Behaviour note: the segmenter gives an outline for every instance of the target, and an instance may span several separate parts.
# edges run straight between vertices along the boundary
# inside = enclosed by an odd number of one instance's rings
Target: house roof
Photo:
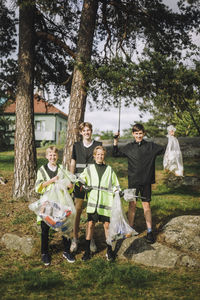
[[[69,116],[63,112],[55,107],[55,106],[40,98],[40,100],[36,95],[34,98],[34,114],[59,114],[66,118]],[[7,114],[14,114],[16,110],[16,102],[14,102],[11,100],[9,100],[5,106],[4,113]],[[10,101],[10,105],[9,103]]]

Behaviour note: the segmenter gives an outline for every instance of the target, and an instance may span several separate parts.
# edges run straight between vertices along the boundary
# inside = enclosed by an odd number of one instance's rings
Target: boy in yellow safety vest
[[[108,236],[112,204],[113,206],[114,192],[120,189],[118,180],[116,175],[112,168],[104,163],[104,160],[106,152],[105,148],[101,146],[97,146],[94,150],[93,154],[95,162],[95,164],[87,166],[81,174],[79,178],[83,188],[85,187],[87,194],[87,206],[88,224],[86,236],[86,249],[82,259],[84,261],[91,259],[90,244],[96,222],[103,222],[106,240],[107,240]],[[107,244],[107,255],[106,253],[107,260],[114,260],[114,254],[112,250],[112,246]]]
[[[58,150],[55,146],[51,146],[46,149],[46,156],[48,163],[40,167],[37,173],[37,177],[35,185],[35,189],[37,193],[41,194],[41,195],[48,191],[52,188],[54,183],[58,180],[58,171],[63,167],[57,164],[58,156]],[[48,249],[49,237],[49,231],[50,227],[39,217],[37,217],[37,222],[40,222],[41,228],[41,249],[42,261],[45,266],[49,266],[51,261]],[[67,261],[71,263],[75,262],[74,255],[70,251],[71,240],[64,236],[62,236],[64,248],[63,256]],[[72,190],[73,186],[71,182],[67,187]]]

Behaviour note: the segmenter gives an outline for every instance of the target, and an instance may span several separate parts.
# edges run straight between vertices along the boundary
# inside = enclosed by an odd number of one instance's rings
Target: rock
[[[199,187],[200,185],[200,178],[196,176],[183,176],[185,177],[176,176],[172,173],[169,173],[165,175],[165,179],[164,181],[167,186],[171,188],[178,188],[182,186]]]
[[[28,236],[22,237],[17,236],[19,235],[14,234],[6,233],[8,234],[4,234],[1,240],[1,241],[5,246],[7,249],[12,250],[17,250],[22,252],[26,255],[29,256],[34,253],[33,252],[34,242],[32,237]]]
[[[184,179],[183,180],[182,185],[189,186],[200,186],[200,178],[195,176],[186,176],[182,178]]]
[[[144,237],[132,237],[125,240],[120,240],[115,242],[114,246],[119,259],[127,259],[139,264],[144,264],[142,265],[163,268],[173,268],[177,266],[192,267],[200,267],[200,216],[181,216],[173,219],[164,226],[162,231],[159,235],[156,243],[152,244],[148,244]]]
[[[200,261],[197,260],[186,255],[175,249],[168,247],[157,242],[153,244],[148,244],[144,238],[139,238],[133,237],[135,238],[127,239],[121,242],[121,246],[117,254],[119,259],[128,259],[136,263],[145,265],[146,266],[162,268],[173,268],[177,266],[185,266],[189,267],[200,266]],[[116,245],[117,247],[117,242]]]
[[[187,215],[185,216],[181,216],[174,218],[166,224],[163,228],[162,232],[159,237],[159,238],[167,244],[176,248],[183,251],[189,251],[193,252],[197,254],[200,254],[200,216],[193,216]]]

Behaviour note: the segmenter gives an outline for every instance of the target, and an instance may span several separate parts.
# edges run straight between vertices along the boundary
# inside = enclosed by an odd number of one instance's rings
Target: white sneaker
[[[78,239],[74,238],[73,238],[71,243],[70,250],[72,252],[76,252],[78,248]]]
[[[91,239],[90,246],[90,251],[94,253],[97,251],[97,247],[95,243],[94,239]]]

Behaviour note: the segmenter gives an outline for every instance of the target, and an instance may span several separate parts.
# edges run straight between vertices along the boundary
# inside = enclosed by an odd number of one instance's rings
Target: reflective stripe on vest
[[[109,188],[101,187],[94,186],[90,186],[92,189],[97,190],[104,191],[108,192],[113,193],[113,190]]]
[[[50,180],[50,178],[46,172],[46,170],[45,170],[43,165],[40,169],[40,171],[44,179],[44,181],[47,181],[47,175],[49,178]]]
[[[75,173],[81,173],[86,166],[87,168],[87,165],[94,163],[93,156],[93,152],[96,146],[102,145],[102,143],[94,140],[93,141],[92,145],[88,148],[87,149],[88,155],[86,158],[85,152],[85,148],[82,141],[80,142],[75,142],[74,146],[76,155],[76,168]]]
[[[111,170],[111,175],[109,179],[109,182],[108,187],[100,187],[92,185],[91,184],[92,189],[97,190],[105,191],[113,193],[112,184],[112,176],[113,170]],[[90,178],[90,182],[92,183],[92,178],[90,168],[88,168],[88,174]],[[105,171],[106,173],[106,170]]]
[[[76,168],[84,168],[90,165],[92,164],[88,164],[84,163],[86,164],[77,163],[76,166]]]
[[[100,204],[101,205],[97,205],[97,208],[103,208],[101,209],[111,210],[111,207],[109,206],[104,205]],[[96,207],[96,204],[89,202],[88,201],[88,206],[95,207]]]

